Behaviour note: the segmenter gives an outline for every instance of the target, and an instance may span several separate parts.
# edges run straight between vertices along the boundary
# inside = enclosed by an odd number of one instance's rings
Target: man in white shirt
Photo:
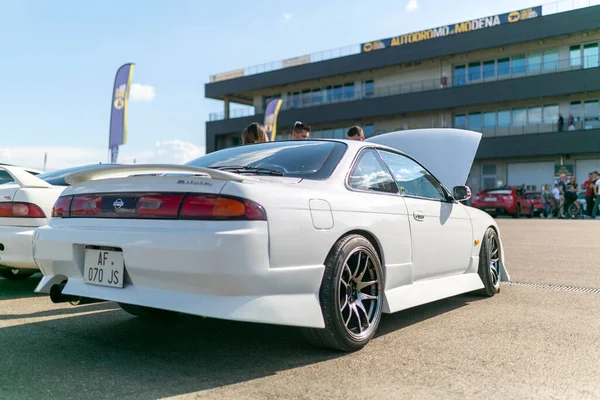
[[[559,204],[560,206],[560,190],[557,183],[552,190],[552,193],[554,200],[553,204],[554,208],[552,214],[557,215],[560,211]]]

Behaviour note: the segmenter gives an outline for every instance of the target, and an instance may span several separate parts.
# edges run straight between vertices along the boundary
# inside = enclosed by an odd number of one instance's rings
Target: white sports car
[[[36,228],[47,224],[50,218],[53,205],[67,185],[64,180],[65,176],[76,171],[99,167],[98,164],[60,170],[39,174],[34,170],[3,164],[0,168],[0,176],[3,182],[0,186],[0,276],[13,280],[24,279],[39,271],[33,259],[32,244],[33,233]]]
[[[165,316],[173,312],[225,319],[302,327],[307,339],[314,344],[350,352],[366,345],[376,332],[382,313],[390,313],[474,290],[491,297],[499,291],[500,280],[508,280],[498,226],[488,214],[458,203],[471,195],[465,184],[481,135],[475,132],[447,129],[393,132],[364,142],[335,140],[280,141],[229,148],[205,155],[184,165],[142,165],[85,171],[66,177],[71,185],[56,202],[49,225],[37,229],[34,238],[34,258],[44,275],[35,292],[50,293],[52,301],[117,301],[124,310],[136,316]],[[132,174],[159,173],[163,176],[126,177]],[[405,149],[429,168],[397,149]]]

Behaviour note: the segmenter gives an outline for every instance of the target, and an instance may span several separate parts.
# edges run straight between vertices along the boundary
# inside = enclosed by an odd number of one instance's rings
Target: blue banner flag
[[[119,146],[126,143],[127,135],[127,117],[129,93],[134,70],[134,63],[129,63],[120,67],[117,71],[114,83],[111,110],[109,140],[109,148],[111,151],[111,163],[116,163],[118,155],[118,150]]]
[[[265,111],[264,124],[267,136],[270,141],[274,141],[276,136],[277,120],[279,111],[282,104],[283,100],[279,98],[271,100],[267,105]]]

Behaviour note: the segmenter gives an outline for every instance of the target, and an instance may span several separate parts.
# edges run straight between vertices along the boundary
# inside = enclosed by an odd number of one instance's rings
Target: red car
[[[544,211],[545,207],[543,202],[542,200],[542,196],[541,192],[537,191],[532,191],[534,192],[528,192],[526,193],[526,197],[532,201],[534,206],[534,215],[537,216],[541,215]]]
[[[520,218],[523,214],[530,218],[534,216],[535,208],[533,201],[527,198],[524,189],[518,188],[496,188],[494,189],[488,189],[480,192],[473,198],[471,206],[484,211],[494,217],[498,215],[510,215],[514,218]]]

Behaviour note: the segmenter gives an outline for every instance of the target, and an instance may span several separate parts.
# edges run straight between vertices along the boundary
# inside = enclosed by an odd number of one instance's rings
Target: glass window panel
[[[344,86],[344,98],[347,99],[353,99],[355,94],[354,87],[354,83],[346,83]]]
[[[468,127],[470,130],[479,131],[482,129],[482,114],[480,113],[470,113],[468,117]]]
[[[374,95],[374,81],[372,80],[368,80],[370,81],[364,81],[363,84],[363,88],[364,96],[366,97],[370,97]]]
[[[323,103],[327,103],[331,102],[332,98],[332,90],[331,86],[327,86],[323,92]]]
[[[542,108],[541,106],[539,107],[532,107],[528,109],[528,114],[527,116],[529,125],[530,124],[540,124],[542,121]]]
[[[349,186],[356,189],[369,191],[391,193],[397,193],[397,187],[394,179],[391,175],[379,156],[374,150],[367,150],[361,154],[360,159],[352,170],[348,179]]]
[[[495,77],[496,72],[495,71],[495,60],[492,60],[488,61],[484,61],[483,64],[483,78],[485,79],[489,79]]]
[[[347,137],[345,134],[347,130],[345,132],[344,128],[335,128],[333,132],[333,136],[336,138],[341,139],[346,139]]]
[[[544,52],[543,59],[543,67],[544,71],[555,71],[558,69],[559,53],[558,49],[553,49],[549,50],[545,50]]]
[[[600,117],[600,110],[598,101],[584,101],[584,129],[596,129],[600,127],[599,121]]]
[[[454,86],[461,86],[466,84],[466,68],[463,64],[462,66],[456,66],[454,69]]]
[[[546,124],[554,124],[558,121],[558,117],[559,113],[558,105],[544,105],[543,110],[543,122]]]
[[[496,126],[496,113],[494,112],[487,112],[483,114],[483,126],[487,128]]]
[[[502,59],[498,59],[497,74],[499,77],[506,76],[510,74],[510,62],[509,58],[500,58]]]
[[[579,101],[575,101],[577,102],[571,102],[570,108],[570,112],[573,116],[576,122],[580,121],[583,117],[583,107],[581,102]]]
[[[466,115],[462,114],[458,115],[455,115],[454,120],[454,127],[459,128],[466,128]]]
[[[502,111],[498,111],[498,123],[497,121],[498,126],[509,126],[511,122],[511,117],[510,110],[500,110]]]
[[[496,175],[496,164],[483,164],[482,167],[482,174],[485,175]]]
[[[581,58],[581,48],[580,44],[575,46],[571,46],[570,49],[570,66],[573,67],[577,67],[581,66],[582,61]]]
[[[524,74],[526,71],[526,57],[523,53],[523,55],[516,55],[512,57],[512,61],[511,70],[513,75]]]
[[[374,124],[368,124],[363,126],[363,131],[366,138],[373,136],[375,132],[374,129]]]
[[[336,101],[341,100],[343,96],[343,90],[342,85],[338,85],[333,87],[333,100]]]
[[[542,55],[541,52],[535,52],[529,54],[527,60],[528,71],[529,73],[533,73],[540,72],[541,68]]]
[[[471,82],[481,80],[481,62],[477,62],[475,63],[469,63],[468,68],[468,80]]]
[[[584,68],[593,68],[598,67],[599,63],[599,55],[598,46],[597,42],[592,44],[588,44],[584,45],[583,55],[584,59]]]
[[[525,125],[527,121],[527,116],[526,109],[524,108],[519,108],[517,109],[513,109],[512,112],[512,125],[514,126],[518,126]]]

